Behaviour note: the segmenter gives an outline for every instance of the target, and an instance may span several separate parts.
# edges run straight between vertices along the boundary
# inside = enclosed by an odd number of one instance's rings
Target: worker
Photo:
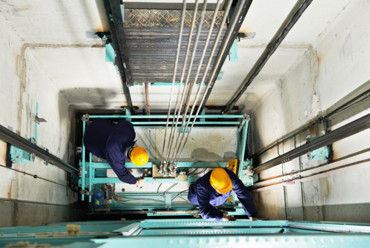
[[[215,207],[224,204],[229,197],[232,190],[235,192],[244,209],[250,220],[256,220],[257,210],[250,192],[246,188],[240,179],[230,170],[221,168],[217,168],[208,172],[189,187],[188,200],[192,203],[198,205],[200,213],[203,219],[217,221],[230,221],[236,219],[232,216],[225,215]]]
[[[143,186],[143,179],[137,180],[129,171],[125,166],[126,159],[128,158],[131,162],[137,166],[140,166],[147,163],[149,158],[148,154],[144,148],[139,146],[134,147],[136,135],[132,123],[126,120],[121,120],[115,125],[111,120],[105,119],[97,119],[88,125],[84,137],[84,142],[86,149],[95,155],[100,158],[106,159],[115,173],[121,181],[130,184],[135,184],[140,187]]]

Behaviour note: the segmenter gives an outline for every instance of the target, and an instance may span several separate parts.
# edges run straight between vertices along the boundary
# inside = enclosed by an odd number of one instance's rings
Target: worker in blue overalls
[[[217,221],[226,221],[235,220],[234,217],[225,215],[214,206],[219,206],[226,202],[231,193],[232,189],[235,192],[244,209],[250,220],[256,220],[257,210],[251,194],[239,178],[230,170],[221,168],[216,168],[206,174],[189,187],[188,200],[192,203],[198,205],[200,213],[203,219]]]
[[[144,148],[139,146],[134,147],[136,135],[132,123],[126,120],[122,120],[115,124],[111,121],[106,119],[97,119],[87,126],[84,136],[84,142],[86,149],[95,155],[100,158],[106,159],[115,173],[121,181],[130,184],[135,184],[138,186],[143,186],[143,179],[138,180],[129,172],[125,166],[126,158],[130,159],[133,164],[140,166],[148,162],[149,157],[148,154]]]

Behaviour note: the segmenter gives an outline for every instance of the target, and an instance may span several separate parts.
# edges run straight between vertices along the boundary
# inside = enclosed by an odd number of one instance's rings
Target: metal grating
[[[166,27],[164,28],[173,27],[179,27],[181,20],[181,10],[171,10],[149,9],[125,9],[124,14],[124,27]],[[203,24],[203,28],[209,28],[213,17],[214,11],[205,11],[205,18]],[[185,21],[184,23],[185,27],[190,27],[192,19],[194,12],[193,10],[187,10],[185,16]],[[214,27],[216,28],[220,27],[224,13],[223,11],[219,11],[216,20]],[[200,12],[198,13],[196,24],[197,26],[200,15]]]
[[[176,53],[181,14],[181,10],[125,9],[124,25],[125,39],[128,49],[129,67],[132,74],[133,81],[136,83],[151,82],[171,83],[173,75]],[[190,82],[194,81],[197,68],[199,64],[201,55],[213,15],[214,11],[207,11],[205,19],[203,23],[196,54],[194,61],[192,73],[190,76]],[[185,18],[185,25],[182,38],[181,49],[176,80],[178,83],[181,79],[181,74],[183,69],[186,49],[189,36],[190,26],[194,11],[187,11]],[[215,41],[224,12],[220,11],[217,16],[211,39],[207,50],[209,55]],[[200,83],[204,73],[206,63],[210,56],[206,54],[198,79]],[[211,61],[215,60],[216,56],[226,30],[226,25],[217,48],[215,55]],[[191,48],[191,52],[196,35],[193,34]],[[185,73],[184,80],[187,78]],[[206,80],[209,79],[207,74]],[[213,61],[211,67],[213,66]]]

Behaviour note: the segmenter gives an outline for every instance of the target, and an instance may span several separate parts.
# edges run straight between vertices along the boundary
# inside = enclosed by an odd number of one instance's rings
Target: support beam
[[[133,112],[133,107],[130,93],[128,85],[133,85],[133,82],[129,66],[128,53],[127,45],[125,41],[125,35],[123,27],[123,20],[120,9],[120,0],[104,0],[104,4],[112,38],[115,52],[123,86],[123,90],[126,97],[127,104],[130,111]]]
[[[208,92],[207,91],[199,112],[202,112],[205,107],[214,85],[226,58],[232,45],[238,34],[240,28],[250,7],[252,0],[239,0],[234,10],[233,15],[228,28],[225,35],[219,51],[217,56],[209,78],[208,84],[210,84]]]
[[[367,115],[352,122],[333,131],[329,132],[324,135],[317,138],[313,140],[309,143],[301,146],[284,154],[273,159],[255,168],[255,172],[259,173],[260,172],[273,167],[280,164],[291,160],[297,157],[324,146],[331,144],[336,141],[340,140],[369,128],[370,128],[370,114]]]
[[[79,170],[71,165],[70,165],[59,158],[51,154],[28,140],[13,132],[1,125],[0,126],[0,139],[13,145],[30,153],[32,153],[36,156],[46,161],[47,163],[52,164],[68,172],[73,172],[77,173]]]
[[[295,24],[299,19],[310,4],[311,4],[312,0],[299,0],[296,4],[277,32],[271,40],[264,51],[255,64],[244,80],[239,88],[228,102],[225,108],[222,112],[222,114],[226,113],[232,109],[236,103],[252,82],[260,72],[274,52],[275,52],[278,47]]]

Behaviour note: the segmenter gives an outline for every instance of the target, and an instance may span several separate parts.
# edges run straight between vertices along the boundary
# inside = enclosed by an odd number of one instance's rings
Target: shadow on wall
[[[231,158],[236,158],[236,156],[235,152],[227,151],[224,153],[223,157],[218,154],[211,152],[210,152],[204,148],[198,148],[192,151],[191,158],[195,159],[198,161],[207,161],[212,162],[223,161],[227,161]]]
[[[60,120],[59,125],[62,126],[66,124],[65,119],[68,118],[68,125],[70,129],[66,135],[69,137],[65,148],[66,153],[63,155],[63,159],[70,162],[74,160],[73,157],[73,148],[75,140],[75,125],[73,125],[73,118],[75,117],[75,113],[76,109],[81,109],[81,108],[94,110],[95,109],[104,109],[108,107],[109,98],[110,99],[114,98],[117,95],[115,91],[107,89],[99,88],[72,88],[66,89],[60,91],[58,96],[59,110],[59,118]],[[58,151],[60,149],[63,144],[59,144]]]
[[[77,108],[96,109],[107,108],[112,99],[116,97],[118,93],[116,91],[103,88],[83,88],[79,87],[77,88],[72,88],[61,90],[59,93],[59,97],[63,97],[68,102],[70,106]],[[75,109],[71,108],[69,111],[71,114]]]

